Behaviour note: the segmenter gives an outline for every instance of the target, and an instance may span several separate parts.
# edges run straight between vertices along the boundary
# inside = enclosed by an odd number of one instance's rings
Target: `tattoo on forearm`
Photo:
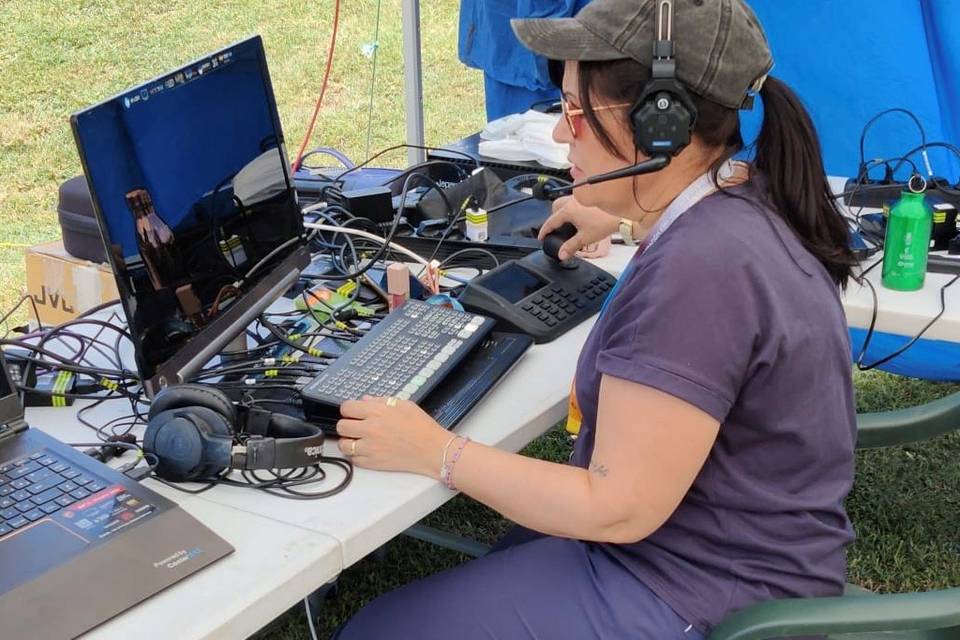
[[[605,478],[608,474],[608,468],[604,465],[597,463],[592,463],[590,470],[595,473]]]

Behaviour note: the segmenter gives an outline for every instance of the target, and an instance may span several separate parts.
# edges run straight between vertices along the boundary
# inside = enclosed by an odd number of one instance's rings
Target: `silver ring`
[[[396,406],[398,402],[398,398],[394,396],[389,396],[386,400],[386,405],[391,407],[395,407]]]
[[[355,457],[357,454],[357,448],[358,440],[360,439],[353,439],[351,442],[350,449],[349,453],[350,457]]]

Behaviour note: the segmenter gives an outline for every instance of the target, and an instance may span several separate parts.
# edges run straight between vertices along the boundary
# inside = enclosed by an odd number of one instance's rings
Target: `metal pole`
[[[402,20],[404,59],[406,132],[406,140],[408,144],[424,145],[425,139],[424,126],[420,24],[420,13],[419,0],[402,0]],[[408,163],[412,165],[425,161],[425,153],[418,149],[408,149]]]

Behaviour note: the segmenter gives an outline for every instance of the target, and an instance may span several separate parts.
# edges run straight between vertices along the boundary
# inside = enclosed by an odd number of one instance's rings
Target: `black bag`
[[[74,257],[94,262],[103,263],[107,262],[102,238],[95,215],[92,200],[85,177],[81,175],[67,180],[59,187],[58,216],[65,250]]]

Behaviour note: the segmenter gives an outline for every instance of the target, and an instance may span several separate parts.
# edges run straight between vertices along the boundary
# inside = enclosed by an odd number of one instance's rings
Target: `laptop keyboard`
[[[105,488],[106,484],[102,479],[77,469],[46,449],[37,452],[11,462],[0,464],[0,539],[16,530],[61,510]]]

